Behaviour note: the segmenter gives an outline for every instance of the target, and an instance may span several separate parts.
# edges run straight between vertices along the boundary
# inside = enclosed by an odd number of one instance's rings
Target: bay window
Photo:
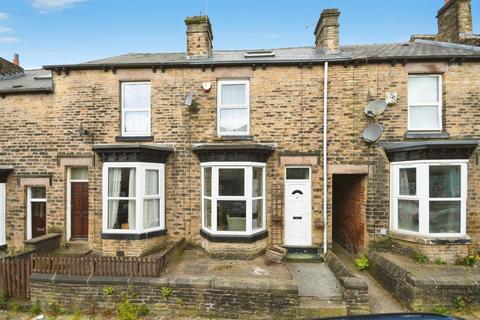
[[[164,164],[150,163],[120,163],[105,163],[103,171],[103,184],[104,204],[103,209],[103,231],[106,233],[140,233],[165,229],[164,212]]]
[[[392,187],[391,206],[392,210],[391,221],[392,229],[401,233],[440,236],[465,236],[466,230],[467,160],[437,160],[435,161],[423,161],[399,162],[391,164],[391,182]]]
[[[202,164],[202,228],[210,233],[219,234],[246,235],[265,230],[265,164],[259,163],[242,163],[228,162],[222,163],[215,162]]]
[[[151,133],[151,86],[150,82],[123,82],[121,85],[122,120],[122,136],[149,136]]]
[[[218,84],[217,103],[218,107],[217,114],[217,126],[219,135],[248,135],[250,128],[249,91],[249,80],[220,80]]]
[[[411,75],[408,79],[408,130],[442,130],[442,84],[440,75]]]

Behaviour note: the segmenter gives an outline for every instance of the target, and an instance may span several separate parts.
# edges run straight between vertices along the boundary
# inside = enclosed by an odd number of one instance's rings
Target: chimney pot
[[[315,42],[316,48],[324,50],[328,52],[334,52],[339,51],[339,21],[340,11],[335,8],[333,9],[327,9],[323,10],[321,14],[314,33],[315,37]]]
[[[213,36],[211,24],[208,16],[193,16],[185,18],[185,23],[187,28],[186,32],[187,36],[187,58],[204,58],[212,56],[213,48]]]
[[[14,53],[14,54],[13,58],[12,63],[18,66],[20,66],[19,54],[18,53]]]

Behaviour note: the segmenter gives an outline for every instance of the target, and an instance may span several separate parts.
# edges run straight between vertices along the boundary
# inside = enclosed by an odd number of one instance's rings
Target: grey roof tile
[[[51,71],[46,70],[42,69],[37,69],[33,70],[25,70],[24,73],[14,78],[0,80],[0,93],[28,92],[46,92],[53,91],[53,84],[51,76]]]
[[[480,48],[466,45],[458,45],[440,42],[425,40],[417,40],[413,42],[385,44],[352,45],[342,46],[338,53],[328,53],[322,50],[311,47],[282,48],[270,49],[275,53],[275,57],[253,58],[246,58],[245,53],[250,50],[215,50],[211,58],[188,59],[185,53],[133,53],[102,59],[87,62],[76,65],[78,66],[120,65],[127,64],[145,64],[178,63],[183,64],[232,62],[247,63],[251,61],[260,62],[290,61],[321,60],[340,60],[371,59],[378,58],[383,59],[408,57],[409,58],[462,57],[480,57]]]

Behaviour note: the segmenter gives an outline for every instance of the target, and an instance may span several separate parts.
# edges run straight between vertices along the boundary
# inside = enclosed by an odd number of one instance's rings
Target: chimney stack
[[[18,66],[20,66],[19,55],[18,53],[14,53],[14,54],[13,58],[12,63]]]
[[[462,35],[474,33],[473,32],[471,6],[471,0],[446,0],[444,6],[439,10],[437,15],[438,23],[438,33],[435,39],[439,41],[460,43],[461,42]]]
[[[213,39],[213,35],[211,25],[208,16],[193,16],[185,18],[185,22],[187,29],[186,33],[187,35],[187,58],[195,59],[196,58],[206,58],[212,56],[213,45],[212,43]]]
[[[326,9],[322,12],[314,32],[315,38],[315,42],[316,48],[324,50],[328,52],[334,52],[339,51],[339,22],[340,10],[336,9]]]

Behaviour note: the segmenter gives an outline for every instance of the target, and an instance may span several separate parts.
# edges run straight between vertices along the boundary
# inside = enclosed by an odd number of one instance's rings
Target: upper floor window
[[[123,82],[121,85],[122,120],[122,136],[147,136],[151,134],[151,86],[150,82]]]
[[[406,234],[444,236],[462,236],[466,234],[467,160],[436,160],[434,161],[424,161],[391,163],[392,184],[391,207],[392,211],[391,224],[393,230]]]
[[[217,130],[219,135],[248,135],[250,130],[249,90],[249,80],[222,80],[218,82],[217,104],[218,108],[217,113]]]
[[[408,80],[408,130],[442,130],[442,92],[441,75],[411,75]]]

